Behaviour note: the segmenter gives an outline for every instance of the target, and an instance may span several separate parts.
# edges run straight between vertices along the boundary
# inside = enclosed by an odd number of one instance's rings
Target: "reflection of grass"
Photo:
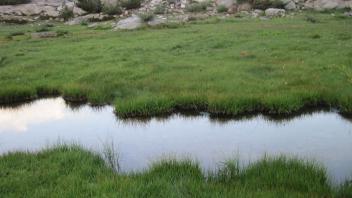
[[[339,108],[344,112],[352,112],[351,51],[352,40],[349,35],[352,30],[351,19],[338,19],[328,14],[310,13],[309,15],[319,20],[319,23],[307,23],[304,13],[293,18],[281,18],[265,21],[246,19],[207,20],[193,24],[184,25],[177,28],[145,29],[131,32],[97,31],[81,26],[64,26],[56,23],[51,31],[66,30],[71,33],[64,37],[36,40],[31,39],[16,41],[5,39],[6,35],[15,31],[26,31],[34,29],[27,25],[0,25],[0,55],[6,58],[6,66],[0,68],[0,102],[10,102],[14,99],[22,99],[36,97],[47,92],[60,93],[70,100],[86,100],[93,103],[114,103],[118,114],[122,116],[159,114],[171,112],[177,109],[186,109],[203,110],[221,114],[237,114],[252,111],[261,111],[273,113],[292,113],[306,106],[324,105]],[[15,56],[20,52],[22,56]]]
[[[314,164],[304,161],[284,157],[272,158],[265,158],[244,168],[240,168],[237,161],[230,161],[226,163],[216,171],[205,175],[198,164],[190,160],[163,160],[153,164],[150,168],[140,173],[119,173],[108,167],[101,156],[82,149],[78,146],[68,146],[63,145],[47,149],[35,154],[17,152],[0,156],[0,194],[4,197],[18,197],[22,196],[41,197],[131,197],[282,197],[283,195],[291,197],[349,197],[351,193],[351,185],[347,183],[339,188],[332,187],[329,183],[324,169]]]

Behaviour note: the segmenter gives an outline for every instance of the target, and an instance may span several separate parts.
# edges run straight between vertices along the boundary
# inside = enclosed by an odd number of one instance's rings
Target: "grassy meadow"
[[[331,185],[327,178],[325,170],[316,164],[305,161],[283,157],[271,158],[265,158],[244,168],[239,168],[237,161],[228,161],[216,171],[205,174],[197,163],[190,160],[162,160],[153,164],[144,171],[136,173],[120,173],[108,166],[100,155],[85,150],[78,146],[67,146],[63,145],[43,150],[37,153],[15,152],[0,156],[0,193],[2,197],[126,197],[258,197],[352,197],[352,183],[346,183],[340,186]]]
[[[36,30],[38,25],[10,25],[0,24],[0,103],[6,103],[31,99],[48,95],[62,95],[69,101],[87,101],[93,104],[115,104],[117,114],[122,116],[151,115],[167,113],[182,109],[200,110],[218,114],[229,114],[233,115],[247,112],[288,113],[296,112],[307,106],[325,106],[337,108],[342,112],[352,113],[352,19],[338,14],[304,12],[293,16],[268,20],[244,18],[212,19],[204,21],[196,21],[190,24],[160,28],[146,28],[134,31],[113,31],[105,27],[90,29],[85,26],[66,26],[62,24],[56,24],[48,30],[69,33],[58,38],[42,39],[31,39],[29,35]]]

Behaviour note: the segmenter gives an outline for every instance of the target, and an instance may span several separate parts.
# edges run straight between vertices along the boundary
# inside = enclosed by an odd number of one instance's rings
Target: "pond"
[[[122,171],[137,171],[148,167],[150,163],[166,156],[187,157],[198,160],[204,169],[214,169],[222,162],[228,159],[237,158],[244,163],[252,162],[263,157],[264,155],[275,156],[282,154],[316,161],[325,166],[332,180],[338,182],[343,181],[352,175],[352,120],[344,117],[335,112],[318,111],[285,119],[275,119],[261,115],[257,115],[241,119],[221,119],[211,118],[208,114],[190,115],[174,114],[165,118],[152,118],[143,120],[133,119],[119,119],[113,112],[113,107],[107,106],[96,108],[87,105],[73,106],[66,104],[62,98],[48,98],[13,107],[0,107],[0,153],[5,153],[10,151],[25,150],[35,151],[55,144],[59,141],[78,143],[88,149],[100,152],[103,145],[112,142],[119,153],[119,161]]]

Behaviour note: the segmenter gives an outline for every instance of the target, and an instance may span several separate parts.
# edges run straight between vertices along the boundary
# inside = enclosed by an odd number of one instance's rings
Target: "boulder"
[[[238,11],[250,11],[252,8],[251,4],[247,3],[241,3],[243,4],[239,4],[237,8]]]
[[[352,17],[352,11],[348,11],[350,12],[345,12],[344,15],[350,17]]]
[[[234,1],[232,0],[216,0],[216,4],[219,5],[225,6],[226,8],[230,8],[234,5]]]
[[[269,8],[265,10],[265,15],[268,17],[281,17],[285,16],[286,11],[283,9],[271,8]]]
[[[120,30],[118,29],[127,30],[131,30],[139,28],[143,25],[142,19],[138,16],[136,15],[132,15],[132,16],[121,20],[117,22],[115,27],[114,30]]]
[[[35,32],[37,33],[32,33],[31,36],[32,39],[47,38],[51,38],[56,37],[58,36],[56,32]]]
[[[285,9],[288,10],[296,10],[297,8],[296,3],[293,1],[288,2],[285,6]]]

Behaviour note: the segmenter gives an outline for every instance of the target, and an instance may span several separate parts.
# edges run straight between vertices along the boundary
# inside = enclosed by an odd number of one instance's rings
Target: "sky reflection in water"
[[[120,155],[120,164],[123,171],[140,170],[147,167],[153,161],[165,156],[191,157],[198,160],[205,169],[214,169],[223,161],[238,156],[242,162],[254,161],[265,154],[272,155],[282,154],[315,160],[323,164],[335,181],[341,181],[352,175],[352,122],[333,112],[317,112],[296,117],[289,120],[277,122],[260,115],[244,119],[222,121],[210,118],[206,114],[195,116],[184,116],[177,114],[164,118],[154,118],[142,121],[133,120],[120,120],[113,113],[113,108],[109,106],[102,107],[98,109],[85,105],[79,108],[70,108],[61,97],[40,100],[13,108],[7,107],[0,108],[0,153],[17,150],[37,150],[56,143],[60,140],[78,143],[89,149],[100,151],[104,144],[113,141]]]

